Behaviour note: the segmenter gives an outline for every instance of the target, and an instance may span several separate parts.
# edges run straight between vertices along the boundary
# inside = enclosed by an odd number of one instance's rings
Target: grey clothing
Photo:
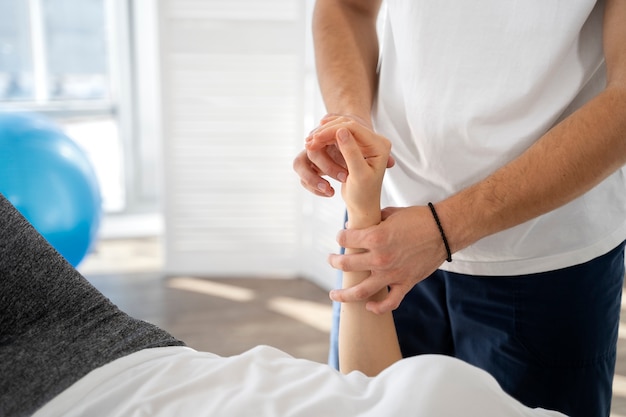
[[[0,416],[29,416],[57,395],[91,371],[121,357],[148,348],[183,345],[171,335],[151,324],[130,317],[115,306],[74,269],[28,222],[10,203],[4,196],[0,193]]]

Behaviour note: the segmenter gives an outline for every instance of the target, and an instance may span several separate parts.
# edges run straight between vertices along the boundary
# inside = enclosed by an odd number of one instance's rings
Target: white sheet
[[[92,417],[141,416],[162,417],[183,416],[187,417],[210,416],[277,416],[284,417],[307,416],[372,416],[478,417],[563,416],[559,413],[524,407],[503,392],[493,378],[485,372],[455,359],[436,355],[427,355],[401,360],[375,378],[369,378],[359,372],[343,375],[324,364],[294,358],[283,352],[267,346],[260,346],[240,355],[226,358],[184,347],[148,349],[117,360],[92,372],[59,395],[36,413],[36,417],[66,417],[87,416]]]

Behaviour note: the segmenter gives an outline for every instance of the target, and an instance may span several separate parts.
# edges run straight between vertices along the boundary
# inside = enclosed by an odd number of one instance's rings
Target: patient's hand
[[[348,170],[347,180],[342,185],[342,196],[347,206],[350,228],[358,228],[370,226],[380,222],[380,194],[384,173],[390,159],[390,142],[382,136],[378,135],[366,127],[350,118],[344,117],[337,117],[327,122],[307,139],[306,149],[314,150],[328,145],[335,142],[344,157]]]

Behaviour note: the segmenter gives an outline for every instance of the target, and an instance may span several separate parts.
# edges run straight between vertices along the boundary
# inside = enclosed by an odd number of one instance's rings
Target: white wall
[[[276,0],[163,0],[159,2],[163,139],[165,191],[165,270],[170,275],[233,276],[305,276],[326,287],[334,285],[336,273],[326,265],[326,254],[337,249],[334,238],[342,223],[343,208],[340,199],[324,200],[313,197],[303,191],[291,166],[294,157],[302,148],[304,137],[321,114],[313,73],[308,26],[312,1]]]

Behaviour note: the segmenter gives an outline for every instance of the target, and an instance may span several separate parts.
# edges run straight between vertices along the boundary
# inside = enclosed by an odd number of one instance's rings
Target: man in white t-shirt
[[[489,371],[509,393],[527,405],[554,408],[572,415],[605,416],[609,413],[624,270],[623,254],[626,235],[626,139],[626,2],[618,0],[504,2],[495,0],[459,1],[387,0],[381,49],[376,32],[381,0],[317,0],[313,27],[320,87],[329,113],[349,115],[393,142],[383,192],[383,221],[379,226],[340,232],[338,240],[342,247],[367,249],[357,254],[331,255],[330,264],[343,271],[372,271],[371,277],[355,287],[330,292],[337,302],[361,301],[388,285],[390,292],[384,300],[367,304],[376,313],[393,310],[404,356],[437,352],[460,358]],[[301,152],[293,164],[305,187],[321,197],[335,193],[325,175],[344,182],[348,171],[333,145],[321,150]],[[335,132],[321,124],[311,136],[333,136]]]

